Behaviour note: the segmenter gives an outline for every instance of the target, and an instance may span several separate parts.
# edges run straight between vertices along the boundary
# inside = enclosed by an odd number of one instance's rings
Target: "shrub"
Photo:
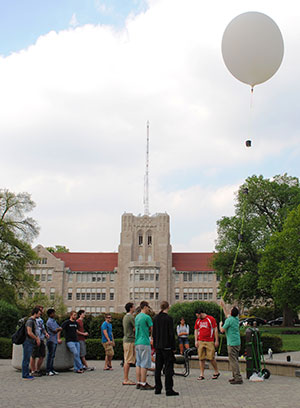
[[[8,359],[12,357],[12,343],[11,339],[7,338],[0,338],[0,358],[4,359]]]
[[[86,342],[87,353],[86,357],[87,359],[98,360],[104,360],[105,356],[104,348],[100,339],[87,339]],[[123,340],[121,339],[115,339],[114,355],[114,359],[117,360],[122,360],[123,358]]]
[[[90,320],[89,327],[86,327],[86,323],[84,319],[84,326],[89,333],[89,338],[92,339],[101,339],[101,326],[105,319],[103,313],[102,315],[93,317]],[[123,337],[123,328],[122,321],[124,314],[111,313],[111,317],[112,315],[112,321],[111,319],[113,334],[115,339],[122,339]]]
[[[183,317],[190,328],[190,334],[192,334],[194,330],[194,326],[196,318],[195,313],[197,309],[201,308],[209,315],[213,316],[216,320],[218,325],[220,319],[224,320],[224,315],[219,305],[214,302],[206,302],[197,301],[193,302],[189,302],[177,303],[173,305],[170,309],[169,313],[172,317],[174,321],[175,330],[180,321],[180,318]]]
[[[21,316],[20,312],[17,307],[2,300],[0,300],[0,332],[2,337],[11,337],[14,332],[16,331],[16,327]]]

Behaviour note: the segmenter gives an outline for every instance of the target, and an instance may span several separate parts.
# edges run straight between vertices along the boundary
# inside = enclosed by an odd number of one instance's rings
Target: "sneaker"
[[[41,377],[42,375],[41,371],[34,371],[32,374],[33,377]]]
[[[29,375],[29,376],[23,378],[23,380],[34,380],[35,379],[34,376]]]
[[[149,385],[151,384],[146,383],[145,385],[140,385],[140,390],[154,390],[155,388],[156,387]]]
[[[53,376],[56,374],[52,371],[48,372],[45,374],[48,376]]]
[[[84,371],[93,371],[96,369],[93,367],[88,367],[84,368]]]
[[[157,395],[161,394],[161,390],[155,390],[155,394]]]
[[[136,389],[140,389],[141,388],[141,384],[139,383],[136,384]]]
[[[58,372],[53,370],[52,373],[55,375],[59,375],[59,373]]]

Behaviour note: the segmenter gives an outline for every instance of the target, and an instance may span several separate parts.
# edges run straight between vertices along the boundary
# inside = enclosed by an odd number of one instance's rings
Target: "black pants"
[[[155,366],[155,391],[162,391],[161,372],[164,367],[165,379],[165,388],[166,392],[170,392],[173,388],[173,378],[174,372],[173,365],[174,367],[175,358],[172,350],[156,349]]]

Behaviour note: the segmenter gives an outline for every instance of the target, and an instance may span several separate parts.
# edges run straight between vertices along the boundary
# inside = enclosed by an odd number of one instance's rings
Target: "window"
[[[102,295],[102,300],[106,300],[106,293],[104,292],[100,295]]]
[[[47,264],[47,258],[42,258],[42,262],[40,263],[44,264]]]
[[[41,275],[37,274],[35,276],[35,281],[40,281],[40,276]]]
[[[110,290],[110,300],[114,300],[114,290],[112,287]]]
[[[96,274],[93,274],[92,277],[92,282],[96,282],[97,281],[97,277]]]
[[[81,282],[81,279],[82,275],[80,274],[76,274],[76,280],[77,282]]]
[[[213,299],[213,294],[211,293],[208,294],[208,299],[211,300]]]
[[[154,299],[154,293],[150,292],[150,299]]]
[[[91,300],[91,293],[86,293],[86,300],[89,301]]]
[[[114,273],[111,273],[110,276],[110,282],[114,282],[115,278]]]
[[[91,299],[93,301],[97,300],[96,299],[96,293],[92,293],[91,296],[92,294]]]
[[[159,279],[159,272],[156,272],[156,281],[160,280]]]
[[[175,288],[175,300],[179,300],[180,290],[179,288]]]
[[[112,313],[114,312],[114,307],[112,306],[109,307],[109,312]]]
[[[102,282],[106,282],[106,277],[103,273],[102,278]]]
[[[199,300],[202,300],[203,298],[203,297],[202,293],[199,293]]]
[[[85,300],[86,298],[86,293],[81,293],[81,300]]]
[[[178,283],[180,279],[180,275],[179,274],[175,274],[175,282]]]
[[[72,300],[72,288],[69,288],[68,291],[67,300]]]
[[[100,302],[101,298],[101,293],[99,293],[97,292],[96,296],[96,300],[99,300]]]
[[[41,280],[42,281],[46,281],[46,271],[42,271]]]
[[[187,281],[187,274],[188,273],[184,272],[183,277],[183,281]]]
[[[80,299],[80,289],[77,289],[76,294],[76,300],[79,301]]]
[[[208,294],[206,293],[204,293],[204,300],[207,300],[208,298]]]
[[[152,244],[152,236],[150,235],[148,235],[148,246],[151,246]]]
[[[54,300],[55,296],[55,288],[50,288],[50,299],[53,300]]]
[[[138,240],[138,245],[141,246],[143,245],[143,236],[140,234],[139,233]]]
[[[73,280],[73,275],[74,274],[70,273],[67,275],[68,279],[67,278],[68,282],[72,282]]]

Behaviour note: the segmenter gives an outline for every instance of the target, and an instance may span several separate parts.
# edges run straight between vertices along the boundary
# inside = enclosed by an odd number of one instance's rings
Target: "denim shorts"
[[[135,346],[136,350],[136,366],[139,367],[149,369],[151,368],[151,346],[145,345],[137,345]]]
[[[178,340],[179,344],[184,344],[182,345],[189,344],[189,341],[187,337],[178,337]]]

